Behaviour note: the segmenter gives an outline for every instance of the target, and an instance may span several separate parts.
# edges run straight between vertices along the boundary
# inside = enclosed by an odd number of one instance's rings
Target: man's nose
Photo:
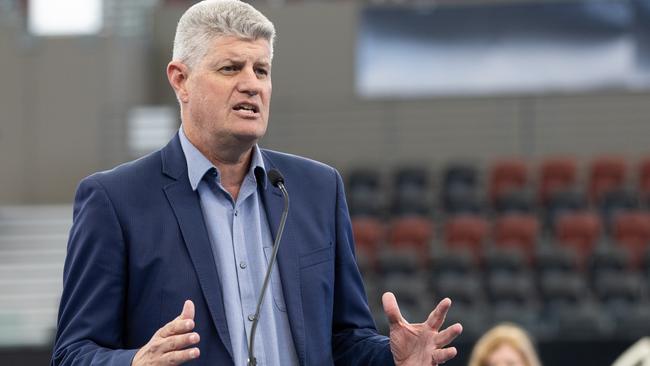
[[[240,78],[237,87],[238,91],[242,93],[248,94],[250,96],[254,96],[260,93],[262,88],[262,84],[260,80],[254,70],[246,68],[239,74]]]

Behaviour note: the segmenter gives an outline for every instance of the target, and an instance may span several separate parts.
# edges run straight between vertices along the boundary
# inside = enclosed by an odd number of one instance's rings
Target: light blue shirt
[[[188,140],[181,127],[179,134],[182,147],[187,163],[189,180],[193,190],[198,191],[204,219],[206,223],[216,265],[220,281],[235,365],[245,365],[248,358],[248,340],[257,302],[272,249],[273,240],[261,198],[257,188],[258,184],[254,172],[255,168],[266,169],[258,146],[254,145],[250,168],[243,181],[236,201],[222,186],[219,170]],[[255,355],[259,366],[285,366],[298,365],[297,355],[291,333],[279,275],[276,264],[272,273],[271,282],[262,305],[258,327],[255,339]],[[266,177],[259,184],[266,186]]]

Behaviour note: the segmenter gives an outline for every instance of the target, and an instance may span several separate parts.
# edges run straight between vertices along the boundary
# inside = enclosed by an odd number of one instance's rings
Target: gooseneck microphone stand
[[[257,362],[254,353],[254,343],[257,326],[259,322],[261,306],[266,292],[271,275],[273,267],[276,261],[276,257],[288,214],[289,208],[289,195],[284,185],[284,178],[278,170],[274,169],[269,171],[267,175],[272,185],[280,189],[284,199],[284,207],[276,237],[274,241],[272,253],[258,300],[249,338],[248,356],[247,365],[250,366],[256,366]]]

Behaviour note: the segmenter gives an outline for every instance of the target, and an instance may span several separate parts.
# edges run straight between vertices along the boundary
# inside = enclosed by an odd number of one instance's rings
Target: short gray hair
[[[271,59],[273,55],[273,44],[275,37],[275,29],[273,23],[260,12],[250,5],[238,0],[204,0],[190,7],[180,18],[176,31],[173,48],[173,60],[181,61],[191,68],[197,64],[207,53],[209,45],[214,38],[224,36],[232,36],[249,40],[266,39],[270,43]]]

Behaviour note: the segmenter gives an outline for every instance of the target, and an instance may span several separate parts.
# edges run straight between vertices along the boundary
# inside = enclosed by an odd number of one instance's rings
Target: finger
[[[392,292],[387,292],[383,294],[382,299],[383,308],[389,322],[389,325],[393,325],[398,324],[401,322],[406,322],[402,316],[399,309],[396,298]]]
[[[195,325],[193,319],[182,319],[178,317],[171,321],[157,331],[156,335],[163,338],[169,337],[175,335],[187,333],[193,330]]]
[[[450,347],[448,348],[438,349],[433,351],[432,358],[432,363],[435,365],[444,363],[453,358],[457,355],[457,351],[455,347]]]
[[[449,344],[456,338],[461,334],[463,329],[461,324],[457,323],[453,325],[438,333],[436,337],[436,342],[435,342],[438,347],[443,347]]]
[[[451,300],[448,298],[444,298],[429,315],[426,321],[427,325],[436,330],[440,329],[443,323],[450,308],[451,304]]]
[[[199,348],[191,348],[186,350],[182,350],[169,352],[162,356],[162,360],[164,365],[179,365],[183,363],[199,357],[200,356],[200,352]]]
[[[195,312],[195,308],[193,302],[190,300],[185,300],[184,305],[181,313],[180,316],[181,319],[194,319]]]
[[[165,353],[178,350],[181,350],[190,346],[196,344],[201,340],[199,334],[194,332],[194,333],[178,335],[168,337],[164,338],[160,341],[159,349],[161,353]]]

